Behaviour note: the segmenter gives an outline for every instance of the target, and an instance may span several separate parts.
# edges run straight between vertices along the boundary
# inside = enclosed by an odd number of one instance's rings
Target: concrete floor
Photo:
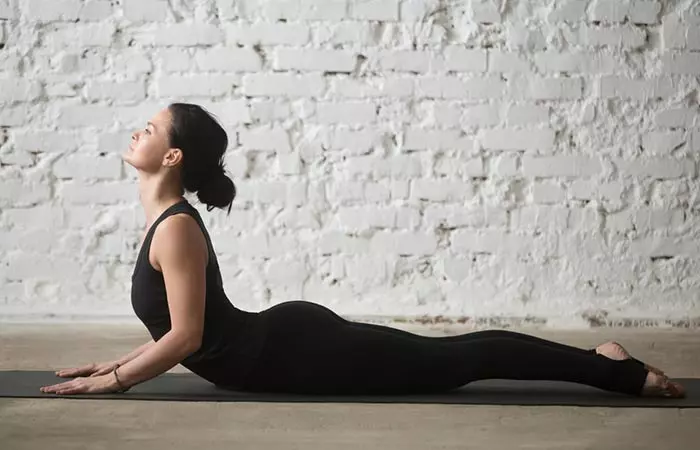
[[[355,449],[541,449],[571,450],[576,449],[687,449],[700,448],[700,409],[600,408],[593,407],[389,404],[223,403],[0,398],[0,447],[4,450],[115,449],[146,448],[150,450],[208,449]],[[0,324],[0,370],[26,369],[45,370],[73,367],[90,362],[116,359],[151,338],[142,326],[108,325],[40,325]],[[700,377],[700,331],[606,329],[562,332],[531,329],[514,330],[589,349],[607,340],[618,340],[636,357],[663,369],[672,377]],[[395,327],[426,335],[452,335],[471,331],[455,327],[444,329],[399,325]],[[170,372],[188,372],[184,367],[177,366]]]

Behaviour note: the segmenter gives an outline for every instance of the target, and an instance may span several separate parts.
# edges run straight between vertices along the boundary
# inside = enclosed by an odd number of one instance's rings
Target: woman
[[[223,157],[228,145],[227,133],[209,113],[197,105],[173,103],[156,114],[144,129],[133,134],[131,146],[122,158],[138,170],[140,195],[148,223],[132,277],[132,308],[154,339],[119,360],[56,372],[58,376],[79,378],[40,389],[44,392],[62,394],[120,392],[165,372],[179,363],[217,386],[239,390],[323,394],[423,393],[451,390],[476,380],[491,378],[570,381],[630,395],[683,397],[685,389],[668,379],[661,371],[634,359],[618,344],[610,341],[590,351],[506,330],[488,330],[447,337],[427,337],[388,327],[347,321],[324,306],[304,301],[287,301],[255,314],[235,308],[224,294],[218,262],[210,237],[197,210],[183,197],[185,190],[197,193],[199,200],[211,208],[231,206],[236,192],[233,182],[224,174]]]

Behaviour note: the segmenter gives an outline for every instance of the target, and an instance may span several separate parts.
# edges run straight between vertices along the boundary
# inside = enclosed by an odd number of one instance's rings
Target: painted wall
[[[129,300],[131,273],[145,225],[135,170],[121,160],[133,132],[172,100],[198,103],[217,115],[230,135],[226,169],[239,190],[230,216],[219,210],[209,212],[189,195],[207,221],[220,262],[227,295],[241,309],[257,311],[283,301],[300,299],[321,303],[348,317],[420,317],[436,321],[485,319],[496,325],[527,322],[565,328],[604,324],[697,326],[700,322],[698,239],[698,154],[700,150],[700,1],[573,0],[556,1],[346,0],[0,0],[0,320],[105,319],[136,321]]]

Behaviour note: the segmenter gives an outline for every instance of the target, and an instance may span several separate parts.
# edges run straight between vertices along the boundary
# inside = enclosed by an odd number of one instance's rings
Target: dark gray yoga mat
[[[487,405],[554,405],[616,407],[649,407],[700,408],[700,378],[673,378],[687,389],[687,397],[683,399],[633,397],[575,383],[556,381],[507,380],[495,379],[476,381],[453,391],[437,394],[395,395],[308,395],[242,392],[222,389],[191,373],[166,373],[135,386],[126,393],[63,395],[41,393],[40,387],[68,381],[73,378],[60,378],[51,371],[0,371],[0,397],[23,398],[119,399],[124,400],[193,401],[226,402],[287,402],[382,403],[472,404]]]

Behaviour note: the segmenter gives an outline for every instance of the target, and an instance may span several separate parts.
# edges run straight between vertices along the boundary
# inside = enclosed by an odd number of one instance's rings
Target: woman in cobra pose
[[[129,149],[121,157],[138,171],[140,198],[148,222],[132,276],[131,302],[135,312],[154,339],[118,360],[59,371],[58,376],[79,378],[45,388],[41,391],[61,394],[124,391],[179,364],[220,387],[251,391],[326,394],[424,393],[451,390],[480,379],[553,380],[574,382],[629,395],[679,397],[686,395],[682,386],[670,380],[662,371],[635,359],[617,342],[607,342],[592,349],[583,349],[516,332],[501,330],[478,331],[450,337],[428,337],[384,326],[348,321],[322,305],[304,301],[287,301],[256,313],[236,309],[224,293],[218,261],[207,229],[197,210],[183,197],[185,192],[195,192],[208,209],[230,207],[236,193],[234,183],[224,174],[223,157],[228,145],[228,135],[212,115],[198,105],[174,103],[155,114],[144,129],[134,133]]]

